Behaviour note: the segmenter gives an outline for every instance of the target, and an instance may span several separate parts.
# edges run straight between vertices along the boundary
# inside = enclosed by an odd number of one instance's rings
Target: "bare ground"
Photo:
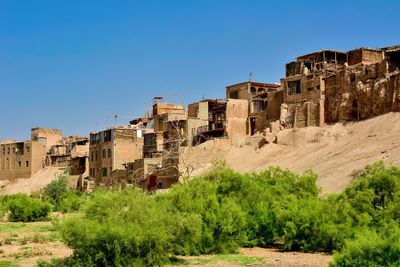
[[[183,256],[178,258],[185,260],[185,263],[181,266],[195,266],[210,267],[215,266],[219,267],[240,266],[278,267],[327,267],[332,260],[332,256],[328,254],[318,253],[283,252],[272,248],[243,248],[238,255],[233,255],[215,256],[211,255],[191,256]]]
[[[0,222],[0,251],[0,265],[5,262],[13,263],[17,266],[36,266],[36,264],[39,259],[48,260],[55,258],[62,258],[71,255],[72,251],[65,244],[60,241],[61,239],[58,233],[54,229],[54,227],[51,222],[16,223],[6,222]]]
[[[44,187],[53,180],[63,171],[56,167],[47,167],[41,170],[33,176],[29,178],[21,178],[13,180],[0,180],[0,195],[20,193],[25,193],[30,194],[36,191],[38,191]]]

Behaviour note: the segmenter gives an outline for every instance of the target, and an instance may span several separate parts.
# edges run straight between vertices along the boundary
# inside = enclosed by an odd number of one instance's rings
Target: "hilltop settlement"
[[[339,122],[364,120],[382,114],[400,111],[400,46],[391,46],[378,49],[360,48],[346,52],[333,50],[323,50],[300,56],[294,61],[286,64],[286,77],[282,78],[279,84],[264,82],[247,81],[226,87],[226,99],[204,99],[188,105],[165,103],[162,97],[154,97],[152,111],[148,114],[138,118],[131,118],[129,125],[117,126],[91,133],[87,136],[71,136],[65,137],[60,129],[38,128],[31,129],[31,139],[26,141],[5,140],[0,142],[0,180],[11,180],[19,178],[29,178],[47,167],[69,168],[74,187],[84,191],[91,191],[95,186],[110,187],[117,185],[138,186],[150,191],[165,189],[178,182],[191,173],[182,161],[184,153],[190,153],[189,149],[212,139],[222,139],[236,146],[240,146],[248,138],[254,135],[262,135],[265,144],[276,142],[278,133],[284,129],[314,126],[320,127]]]

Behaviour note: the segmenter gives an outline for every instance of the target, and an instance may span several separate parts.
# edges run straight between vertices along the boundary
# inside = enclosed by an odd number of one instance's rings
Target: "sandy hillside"
[[[9,194],[21,193],[25,193],[29,194],[36,191],[40,190],[53,180],[60,174],[64,172],[58,168],[54,167],[47,167],[41,170],[33,176],[29,178],[24,178],[12,180],[11,181],[7,180],[0,180],[1,186],[0,191],[0,195]]]
[[[258,149],[258,143],[261,139],[261,136],[249,138],[241,147],[232,146],[228,139],[218,139],[204,143],[199,146],[186,150],[182,165],[193,175],[201,174],[209,168],[213,160],[224,160],[234,169],[240,171],[259,171],[271,166],[281,166],[296,172],[301,172],[307,169],[311,169],[319,175],[317,183],[322,189],[323,193],[338,192],[342,190],[353,180],[355,175],[368,164],[381,160],[389,164],[400,165],[400,113],[390,113],[371,119],[354,123],[329,125],[323,128],[313,127],[285,130],[279,133],[276,144],[267,144]],[[19,192],[31,193],[42,188],[56,177],[61,171],[57,168],[48,167],[29,179],[18,179],[14,181],[0,180],[0,194],[11,194]]]
[[[228,140],[209,141],[187,152],[184,164],[194,166],[194,175],[202,173],[211,166],[212,160],[223,159],[234,169],[240,171],[257,171],[262,170],[269,166],[282,166],[296,172],[301,172],[307,169],[311,169],[319,175],[317,183],[322,189],[323,193],[338,192],[342,190],[352,181],[354,176],[368,164],[381,160],[389,164],[400,165],[400,113],[390,113],[375,118],[359,122],[349,123],[345,125],[339,123],[322,128],[314,127],[284,130],[278,134],[278,144],[267,144],[260,148],[256,148],[260,137],[251,138],[241,147],[230,146]]]

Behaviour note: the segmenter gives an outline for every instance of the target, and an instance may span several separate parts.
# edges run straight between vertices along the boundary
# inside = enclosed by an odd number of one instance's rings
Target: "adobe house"
[[[400,88],[399,79],[399,46],[394,46],[380,49],[360,48],[345,52],[330,50],[323,50],[298,57],[297,61],[286,64],[286,77],[282,79],[282,85],[284,96],[281,108],[281,123],[286,127],[322,126],[326,123],[334,123],[340,121],[352,121],[364,119],[392,111],[399,111],[399,92]]]
[[[51,146],[57,144],[62,138],[62,133],[60,129],[40,128],[31,128],[31,140],[25,141],[8,141],[0,143],[0,179],[29,178],[45,167],[47,154]]]
[[[279,119],[280,113],[280,106],[283,100],[283,93],[280,89],[280,84],[263,83],[259,82],[248,81],[232,85],[226,87],[226,95],[227,99],[238,99],[247,100],[249,103],[249,114],[247,130],[247,135],[253,135],[257,132],[261,132],[268,127],[270,123]]]
[[[193,145],[198,144],[211,139],[218,137],[222,137],[226,136],[225,132],[226,116],[226,100],[222,99],[207,99],[194,103],[188,105],[189,115],[188,119],[190,123],[189,130],[192,142]]]
[[[51,146],[58,144],[62,139],[63,137],[62,132],[60,129],[56,129],[44,128],[37,127],[31,129],[31,139],[32,141],[45,142],[46,144],[46,149],[49,150]]]
[[[150,180],[154,180],[155,174],[156,169],[161,165],[161,158],[142,158],[126,164],[127,173],[127,177],[126,179],[128,184],[137,185],[144,189],[149,189]],[[157,186],[157,181],[152,181],[153,186]],[[152,178],[150,179],[151,174]]]
[[[248,129],[247,123],[248,119],[248,101],[243,99],[229,99],[225,100],[217,99],[214,100],[210,99],[206,99],[189,105],[189,114],[192,116],[197,115],[198,123],[195,127],[191,128],[193,140],[193,144],[198,144],[214,138],[220,138],[225,137],[229,138],[233,144],[239,144],[244,140],[247,135]]]
[[[133,128],[120,126],[111,128],[90,134],[89,143],[89,175],[94,178],[96,184],[105,183],[103,184],[110,185],[115,182],[112,178],[112,172],[119,170],[124,170],[125,168],[124,164],[143,157],[143,139],[142,130]]]
[[[151,190],[167,188],[172,184],[178,181],[180,174],[178,169],[180,154],[180,148],[188,145],[187,136],[188,116],[187,112],[182,104],[161,103],[159,97],[153,105],[152,116],[146,122],[146,127],[144,135],[143,154],[143,158],[130,162],[126,164],[127,172],[127,176],[126,181],[138,184],[144,188]],[[157,164],[157,168],[152,168]]]
[[[52,166],[63,167],[71,167],[71,175],[79,175],[84,173],[88,167],[89,144],[89,140],[87,137],[73,136],[64,137],[58,144],[51,146],[47,156],[46,165]]]
[[[153,157],[159,157],[164,150],[164,144],[169,135],[171,136],[173,131],[179,131],[183,135],[185,131],[184,125],[187,118],[187,112],[182,104],[156,103],[153,106],[153,113],[147,124],[148,128],[146,128],[146,132],[144,135],[144,157],[148,158]]]

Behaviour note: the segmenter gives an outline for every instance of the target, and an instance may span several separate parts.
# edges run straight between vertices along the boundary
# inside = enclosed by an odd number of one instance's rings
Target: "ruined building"
[[[87,137],[73,136],[64,137],[56,144],[51,146],[48,153],[46,161],[46,165],[50,166],[61,167],[70,167],[71,171],[71,175],[79,175],[84,173],[88,167],[89,145],[89,140]]]
[[[340,121],[352,121],[364,119],[392,111],[400,111],[400,100],[399,96],[400,84],[399,78],[400,56],[400,46],[379,49],[361,48],[345,52],[330,50],[324,50],[301,56],[297,60],[286,65],[286,77],[282,79],[282,86],[284,91],[283,104],[281,108],[281,123],[286,127],[322,126],[326,123],[334,123]]]
[[[283,92],[280,88],[280,84],[263,83],[259,82],[248,81],[226,87],[226,99],[240,99],[248,101],[248,122],[246,133],[251,136],[257,132],[261,132],[272,122],[280,118],[280,106],[283,100]]]

